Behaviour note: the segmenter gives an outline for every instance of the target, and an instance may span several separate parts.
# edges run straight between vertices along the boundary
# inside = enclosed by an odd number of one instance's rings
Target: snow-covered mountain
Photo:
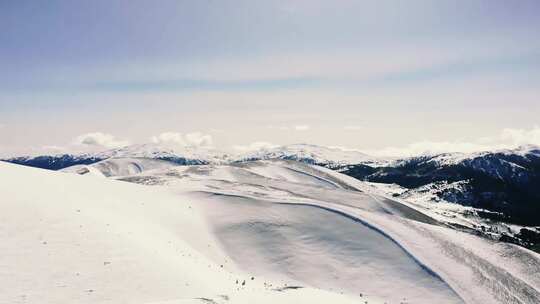
[[[91,153],[81,153],[16,157],[4,160],[12,163],[53,170],[57,170],[76,165],[86,165],[96,163],[100,161],[112,158],[145,158],[170,161],[180,165],[189,165],[218,164],[232,161],[232,155],[213,149],[201,147],[173,147],[165,145],[151,144],[137,144],[124,147]]]
[[[497,150],[472,153],[446,153],[434,155],[419,156],[398,160],[391,165],[394,167],[405,167],[413,164],[424,165],[432,165],[436,167],[442,167],[461,166],[469,168],[475,171],[484,173],[492,177],[507,181],[518,182],[527,182],[527,174],[531,166],[535,167],[540,158],[540,147],[531,145],[527,145],[512,149]]]
[[[76,165],[83,165],[95,163],[104,159],[95,156],[90,153],[83,153],[79,154],[55,154],[49,155],[27,156],[22,156],[7,158],[3,159],[3,161],[26,166],[52,170],[59,170],[68,167]]]
[[[98,158],[104,159],[113,158],[147,158],[165,160],[171,161],[181,165],[214,164],[224,163],[231,161],[232,157],[231,155],[215,149],[203,147],[194,147],[190,146],[182,147],[153,144],[137,144],[115,149],[109,150],[93,154]]]
[[[276,159],[293,160],[311,164],[320,165],[331,168],[336,168],[347,165],[355,164],[380,165],[385,163],[383,159],[379,159],[358,151],[345,149],[334,147],[328,147],[306,144],[294,144],[270,148],[266,148],[238,157],[239,161],[265,160],[270,159]]]
[[[412,157],[396,161],[386,166],[378,166],[354,165],[343,168],[342,172],[359,179],[372,182],[388,184],[396,184],[409,190],[403,193],[411,198],[413,193],[422,194],[429,193],[434,199],[473,207],[486,210],[482,215],[493,220],[528,225],[540,226],[540,148],[533,146],[526,146],[515,149],[466,154],[460,153],[450,153],[428,156]]]

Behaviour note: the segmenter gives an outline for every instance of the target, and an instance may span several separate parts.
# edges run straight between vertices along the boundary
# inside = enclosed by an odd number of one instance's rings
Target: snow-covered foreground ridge
[[[182,166],[146,159],[110,159],[104,163],[67,169],[80,175],[34,169],[0,162],[0,209],[0,303],[312,303],[540,303],[540,255],[510,244],[497,243],[452,229],[407,205],[370,192],[364,183],[331,170],[291,161],[260,161],[226,165]]]
[[[203,219],[201,208],[192,198],[149,187],[92,177],[86,177],[23,167],[0,162],[0,181],[2,188],[0,195],[0,303],[296,303],[300,300],[310,303],[318,301],[341,303],[356,303],[351,297],[308,288],[288,289],[284,282],[272,282],[261,277],[252,278],[249,274],[238,269],[224,253]]]

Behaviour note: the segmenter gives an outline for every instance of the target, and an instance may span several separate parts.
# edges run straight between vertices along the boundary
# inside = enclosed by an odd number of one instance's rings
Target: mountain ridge
[[[465,162],[495,154],[521,168],[519,157],[529,156],[540,158],[540,147],[533,145],[520,146],[513,149],[501,149],[468,153],[457,152],[435,153],[429,153],[397,158],[393,157],[377,157],[369,155],[358,150],[316,145],[303,143],[286,145],[269,148],[263,148],[253,151],[242,153],[229,153],[216,149],[204,147],[179,147],[147,143],[130,145],[123,147],[94,152],[44,154],[32,156],[19,156],[4,158],[0,160],[41,168],[57,170],[76,164],[86,164],[110,158],[149,158],[167,160],[183,165],[212,164],[218,164],[256,160],[275,159],[295,160],[306,163],[320,165],[338,170],[349,165],[367,165],[373,167],[394,167],[403,166],[415,162],[429,161],[441,166]],[[46,160],[56,164],[51,168],[47,168]]]

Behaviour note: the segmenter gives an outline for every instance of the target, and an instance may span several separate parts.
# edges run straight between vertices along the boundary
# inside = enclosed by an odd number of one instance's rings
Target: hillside
[[[540,299],[539,284],[536,274],[540,267],[538,254],[510,244],[497,242],[457,230],[413,205],[389,198],[371,189],[369,184],[327,169],[292,161],[257,161],[224,165],[180,166],[173,164],[128,174],[108,177],[84,174],[80,177],[65,173],[66,179],[89,180],[142,189],[151,189],[152,202],[160,202],[162,195],[175,197],[179,208],[187,202],[187,209],[203,218],[206,226],[203,237],[197,237],[202,228],[184,227],[183,219],[174,213],[175,204],[168,206],[166,215],[144,204],[145,221],[153,219],[153,212],[161,213],[155,225],[168,225],[170,219],[177,218],[173,226],[184,232],[176,236],[183,239],[216,264],[234,273],[248,273],[246,286],[250,286],[251,277],[264,288],[275,290],[299,291],[320,290],[369,303],[535,303]],[[143,167],[147,161],[142,159],[110,159],[119,166],[136,163]],[[148,196],[137,194],[136,203]],[[129,212],[123,211],[121,216],[134,217]],[[119,181],[142,184],[147,186],[130,185]],[[196,242],[191,239],[203,241],[203,246]],[[130,210],[129,202],[123,208]],[[294,298],[302,302],[297,293]]]

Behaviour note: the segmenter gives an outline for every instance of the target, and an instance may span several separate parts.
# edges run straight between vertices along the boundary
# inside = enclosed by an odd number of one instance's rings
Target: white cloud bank
[[[258,141],[247,145],[237,145],[233,146],[233,149],[240,152],[250,152],[259,150],[264,149],[269,149],[274,148],[280,146],[267,142],[262,141]]]
[[[151,140],[153,143],[165,145],[169,146],[182,147],[204,147],[209,148],[213,146],[213,140],[211,135],[205,134],[198,132],[184,134],[176,132],[165,132],[158,135],[152,137]]]
[[[114,136],[110,134],[99,132],[92,132],[77,136],[73,142],[77,145],[84,146],[92,148],[106,148],[110,149],[123,147],[128,145],[131,143],[127,140],[119,140]]]
[[[536,126],[530,130],[520,129],[512,129],[508,128],[503,130],[500,136],[501,140],[512,143],[514,145],[525,145],[527,144],[540,145],[540,126]]]
[[[471,141],[423,141],[409,144],[403,147],[391,147],[375,150],[361,150],[365,153],[377,156],[382,156],[401,157],[425,154],[432,154],[450,152],[461,152],[466,153],[514,148],[525,145],[535,145],[540,146],[540,126],[535,126],[531,129],[519,129],[505,128],[496,136],[486,137]]]
[[[289,130],[302,131],[306,131],[311,129],[311,126],[303,124],[301,125],[288,126],[284,125],[271,125],[267,126],[268,129],[285,131]]]
[[[295,128],[294,129],[297,131],[306,131],[310,129],[310,126],[308,125],[297,125],[293,127]]]
[[[348,126],[344,126],[343,129],[349,131],[357,131],[365,129],[366,128],[360,125],[346,125]]]
[[[334,146],[331,148],[338,148],[345,151],[355,151],[378,157],[403,157],[427,154],[433,154],[451,152],[461,152],[466,153],[514,148],[526,145],[540,146],[540,126],[535,126],[530,129],[510,128],[502,129],[497,135],[480,138],[473,140],[437,141],[421,141],[402,146],[390,146],[380,149],[367,149],[338,147]],[[39,148],[27,147],[23,153],[11,147],[0,147],[0,155],[4,157],[22,155],[27,155],[90,152],[123,147],[132,144],[127,140],[117,138],[111,134],[100,132],[92,132],[77,136],[68,146],[43,146]],[[158,144],[175,148],[184,147],[197,147],[214,149],[212,136],[199,132],[194,132],[185,134],[174,132],[165,132],[150,138],[152,143]],[[252,152],[257,150],[274,148],[280,145],[265,141],[257,141],[246,145],[235,145],[231,148],[238,152]],[[309,126],[296,125],[302,130],[309,129]],[[293,130],[292,126],[287,130]],[[351,126],[351,130],[357,130]],[[358,141],[356,145],[362,145]]]
[[[59,146],[53,145],[46,145],[38,148],[34,147],[28,147],[22,152],[7,151],[7,149],[0,149],[0,156],[6,156],[30,155],[51,154],[74,153],[86,153],[99,152],[104,150],[120,148],[133,144],[129,140],[123,139],[119,139],[112,134],[100,132],[91,132],[77,136],[68,144]],[[185,134],[173,132],[165,132],[150,138],[151,142],[172,148],[191,147],[213,148],[213,141],[212,136],[198,132],[189,133]]]

